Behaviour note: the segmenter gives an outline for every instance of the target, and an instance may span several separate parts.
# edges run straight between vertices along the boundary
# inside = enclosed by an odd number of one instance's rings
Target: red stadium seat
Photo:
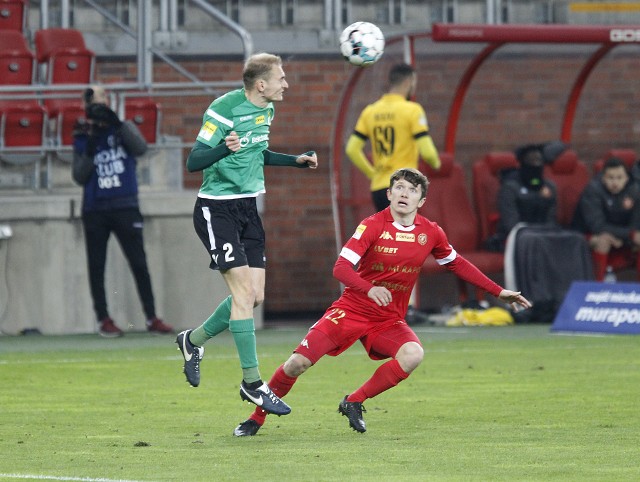
[[[475,206],[480,226],[480,236],[481,240],[485,240],[495,234],[499,218],[499,211],[497,205],[497,197],[500,187],[500,176],[502,171],[513,169],[518,167],[518,163],[514,154],[509,151],[497,151],[488,153],[481,159],[474,162],[472,166],[472,189]]]
[[[502,274],[504,266],[504,257],[502,253],[491,252],[483,250],[480,246],[479,230],[478,221],[468,194],[464,171],[461,165],[455,161],[450,153],[441,153],[442,166],[439,170],[435,171],[422,162],[419,164],[420,170],[431,180],[426,200],[420,212],[430,220],[436,222],[442,227],[454,249],[486,274]],[[423,267],[423,275],[427,276],[432,274],[446,272],[446,268],[440,267],[430,255]],[[460,280],[458,284],[461,303],[467,301],[468,297],[465,283]],[[482,293],[478,292],[477,299],[483,299]]]
[[[77,125],[86,123],[85,107],[80,103],[69,103],[68,101],[63,105],[59,105],[55,111],[55,133],[56,157],[67,162],[72,162],[73,158],[73,133]]]
[[[626,148],[613,148],[606,152],[603,157],[599,159],[594,163],[593,168],[593,173],[595,174],[599,173],[602,169],[607,158],[615,157],[620,158],[625,164],[630,171],[638,158],[636,151],[634,149]]]
[[[47,115],[45,109],[34,101],[20,101],[13,104],[4,103],[0,107],[2,111],[2,120],[0,128],[0,136],[1,144],[0,158],[4,161],[11,164],[29,164],[43,157],[46,144],[46,133]]]
[[[87,84],[93,81],[95,54],[86,48],[82,33],[76,29],[55,28],[36,30],[34,39],[37,62],[44,67],[45,72],[42,80],[51,84],[59,83],[74,84]]]
[[[18,32],[21,34],[25,31],[28,6],[28,0],[0,0],[0,30],[5,31],[9,30]]]
[[[63,146],[69,146],[73,144],[73,133],[74,127],[78,124],[82,124],[86,123],[85,108],[80,104],[71,104],[61,107],[57,112],[57,144]]]
[[[591,177],[589,170],[585,163],[579,160],[575,151],[571,149],[567,149],[550,165],[545,166],[545,176],[556,184],[557,190],[557,220],[560,225],[566,227],[570,226],[573,216],[575,210],[581,194]]]
[[[46,144],[46,112],[35,99],[27,99],[18,92],[4,91],[0,100],[0,146],[2,150],[0,154],[0,159],[10,164],[29,164],[43,157],[43,150]],[[0,30],[0,86],[32,85],[35,61],[34,55],[29,49],[26,41],[21,32],[14,30]],[[0,2],[0,12],[4,3]]]
[[[25,38],[20,32],[11,30],[0,30],[0,85],[28,85],[32,83],[35,63],[35,56],[28,46]]]
[[[154,144],[158,142],[161,117],[161,112],[160,105],[153,100],[148,98],[126,98],[124,106],[125,110],[124,118],[132,121],[137,125],[148,144]]]

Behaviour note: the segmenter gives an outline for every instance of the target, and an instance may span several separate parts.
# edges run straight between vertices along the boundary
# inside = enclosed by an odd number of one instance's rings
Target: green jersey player
[[[210,268],[220,271],[231,293],[198,328],[181,332],[175,340],[184,358],[184,372],[189,383],[195,387],[200,383],[200,362],[204,352],[203,343],[228,328],[231,332],[238,351],[243,377],[240,387],[241,398],[257,405],[269,413],[284,415],[290,413],[290,408],[276,396],[261,378],[258,367],[253,309],[264,300],[265,272],[265,238],[263,226],[257,210],[256,197],[265,192],[264,177],[264,165],[271,165],[317,168],[317,157],[314,151],[297,156],[268,151],[270,125],[274,117],[274,102],[281,101],[288,86],[280,56],[263,53],[251,56],[243,67],[243,88],[232,91],[214,100],[204,113],[202,126],[187,161],[188,171],[203,171],[203,179],[194,210],[194,226],[210,257]]]

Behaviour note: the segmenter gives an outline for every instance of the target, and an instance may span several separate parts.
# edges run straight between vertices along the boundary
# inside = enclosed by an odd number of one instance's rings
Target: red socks
[[[408,378],[409,374],[404,371],[397,360],[393,359],[379,366],[370,379],[363,384],[360,388],[347,397],[347,401],[352,402],[364,402],[367,398],[372,398],[381,393],[395,386],[403,380]],[[274,373],[268,383],[269,386],[276,395],[281,398],[287,395],[297,380],[297,377],[289,377],[284,371],[282,364]],[[268,413],[257,406],[250,418],[262,426]]]
[[[282,364],[274,373],[268,383],[269,386],[276,395],[281,398],[285,396],[291,389],[297,379],[296,377],[289,377],[284,371]],[[267,415],[267,412],[258,407],[257,407],[254,412],[249,418],[255,421],[260,425],[263,425]]]
[[[348,402],[363,402],[368,398],[372,398],[381,393],[395,386],[410,375],[400,367],[399,363],[395,358],[383,364],[374,372],[373,376],[358,389],[346,398]]]
[[[608,254],[599,253],[592,250],[592,259],[594,266],[594,274],[597,281],[603,281],[606,271],[608,260]]]

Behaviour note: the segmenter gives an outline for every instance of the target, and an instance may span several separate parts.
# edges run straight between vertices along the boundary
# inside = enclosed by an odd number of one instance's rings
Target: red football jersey
[[[444,232],[437,224],[418,214],[412,226],[404,226],[394,221],[388,208],[364,219],[342,249],[340,255],[357,267],[359,276],[375,285],[386,287],[392,294],[392,301],[387,307],[380,307],[365,294],[358,289],[347,287],[340,299],[333,305],[346,303],[348,310],[360,313],[372,321],[385,321],[391,318],[404,319],[410,296],[424,262],[431,253],[440,265],[453,261],[458,254],[449,243]]]

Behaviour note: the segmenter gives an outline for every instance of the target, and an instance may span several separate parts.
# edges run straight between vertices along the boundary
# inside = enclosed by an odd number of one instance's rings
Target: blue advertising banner
[[[621,334],[640,334],[640,283],[630,283],[624,282],[614,283],[584,282],[573,282],[554,320],[551,331],[586,332]]]

